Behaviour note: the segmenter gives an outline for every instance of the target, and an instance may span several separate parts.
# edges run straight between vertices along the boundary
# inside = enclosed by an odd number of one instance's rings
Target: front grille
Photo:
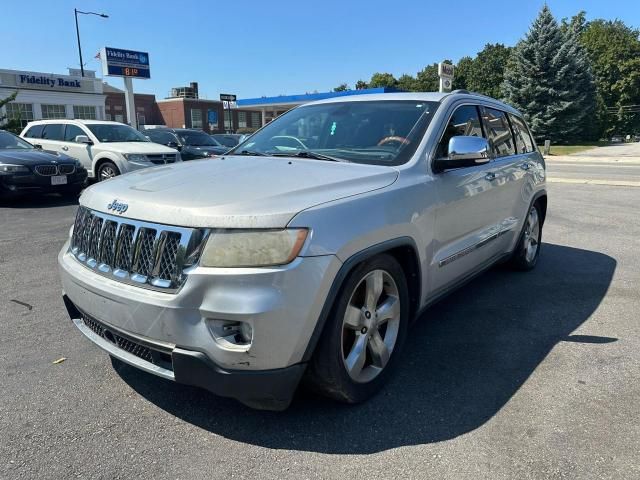
[[[176,154],[154,154],[152,155],[147,155],[148,160],[152,163],[157,165],[162,164],[166,164],[175,163],[176,159]]]
[[[141,359],[169,370],[173,370],[171,359],[171,352],[169,349],[153,348],[144,345],[104,324],[84,313],[81,313],[82,320],[85,325],[98,336],[108,341],[119,348]]]
[[[122,218],[93,211],[81,206],[77,213],[70,248],[71,252],[79,262],[98,273],[126,283],[167,292],[175,292],[187,278],[184,269],[196,263],[206,232],[201,230],[155,224]]]
[[[75,171],[75,165],[71,164],[63,164],[58,166],[58,170],[60,174],[66,175],[70,175],[74,173]]]
[[[36,172],[36,173],[43,176],[53,176],[57,174],[58,172],[58,166],[56,165],[38,165],[34,168]]]

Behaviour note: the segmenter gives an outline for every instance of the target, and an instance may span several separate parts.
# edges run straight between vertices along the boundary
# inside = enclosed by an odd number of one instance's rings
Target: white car
[[[180,153],[175,149],[151,142],[142,134],[130,126],[117,122],[90,120],[44,120],[31,122],[25,127],[20,136],[39,148],[49,151],[63,153],[79,160],[87,170],[89,177],[100,181],[138,169],[181,161]]]

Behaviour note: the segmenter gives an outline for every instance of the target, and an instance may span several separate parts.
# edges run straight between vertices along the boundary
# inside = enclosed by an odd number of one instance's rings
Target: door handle
[[[62,149],[62,150],[67,151],[68,151],[69,148],[67,146],[63,146]]]
[[[492,181],[496,179],[496,174],[493,172],[489,172],[485,175],[485,179],[489,181]]]

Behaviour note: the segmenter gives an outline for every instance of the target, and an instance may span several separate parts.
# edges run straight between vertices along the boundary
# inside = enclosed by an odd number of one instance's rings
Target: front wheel
[[[97,180],[100,181],[107,180],[114,177],[120,174],[119,168],[113,163],[108,161],[101,164],[100,165],[97,172]]]
[[[399,263],[392,257],[385,254],[364,262],[354,269],[347,278],[336,301],[322,337],[307,371],[307,383],[317,392],[347,403],[358,403],[372,396],[385,384],[396,365],[406,336],[409,313],[409,296],[405,275]]]
[[[537,263],[540,252],[542,232],[542,215],[538,205],[534,204],[531,208],[526,218],[524,228],[512,257],[509,261],[509,265],[515,269],[525,271],[533,269]]]

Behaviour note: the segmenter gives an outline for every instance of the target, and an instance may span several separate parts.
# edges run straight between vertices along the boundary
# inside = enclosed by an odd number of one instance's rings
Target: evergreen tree
[[[535,136],[540,139],[550,139],[556,142],[562,142],[583,138],[590,131],[589,127],[593,122],[593,114],[595,106],[595,87],[586,56],[577,39],[577,32],[563,33],[548,7],[545,5],[525,37],[516,46],[506,68],[502,87],[505,100],[523,112]]]

